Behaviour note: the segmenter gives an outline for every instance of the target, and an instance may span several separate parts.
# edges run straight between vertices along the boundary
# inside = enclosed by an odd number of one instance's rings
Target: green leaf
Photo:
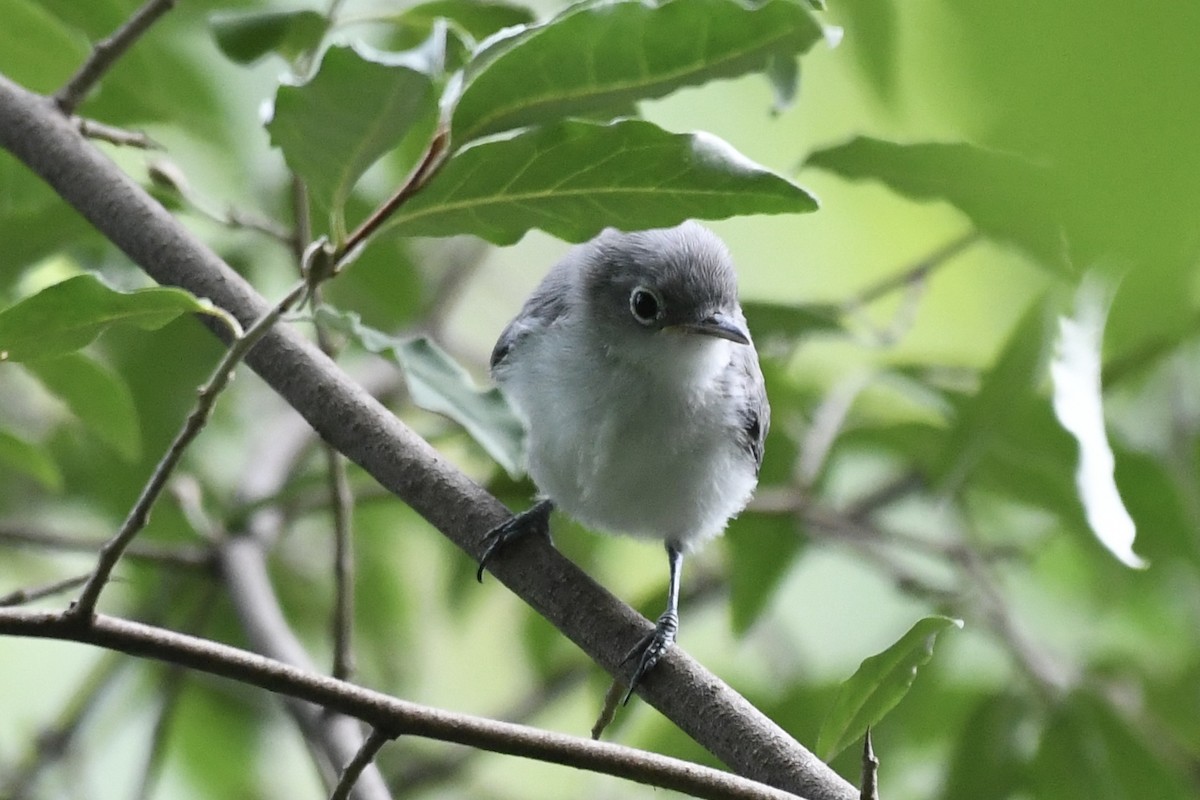
[[[0,429],[0,463],[13,470],[32,477],[49,490],[58,491],[64,486],[62,476],[57,466],[43,449]]]
[[[1064,260],[1064,227],[1055,180],[1050,171],[1016,156],[960,143],[899,144],[867,137],[858,137],[844,144],[816,151],[804,163],[854,180],[877,179],[899,194],[917,201],[940,200],[950,203],[967,216],[981,232],[996,240],[1019,246],[1045,266],[1064,272],[1070,271]]]
[[[809,212],[817,208],[816,200],[801,188],[745,158],[725,142],[709,134],[672,134],[644,120],[625,120],[603,125],[575,120],[526,130],[509,138],[478,143],[455,154],[429,184],[398,210],[390,223],[403,235],[444,236],[470,232],[496,244],[513,244],[529,229],[540,228],[567,241],[585,241],[607,226],[633,230],[674,225],[688,218],[721,219],[740,214]]]
[[[909,631],[887,650],[866,659],[852,677],[843,684],[831,709],[823,722],[818,738],[817,751],[826,762],[863,735],[868,727],[873,726],[903,699],[915,679],[918,668],[930,661],[934,641],[939,633],[950,627],[962,627],[963,621],[942,616],[931,616],[919,620]]]
[[[1018,795],[1018,791],[1024,784],[1028,767],[1028,756],[1025,751],[1026,727],[1031,718],[1029,705],[1021,696],[1009,693],[986,696],[974,709],[965,725],[957,734],[944,785],[939,796],[943,800],[1005,800]]]
[[[1024,408],[1024,401],[1034,394],[1043,372],[1043,356],[1047,339],[1046,308],[1044,300],[1038,299],[1016,326],[995,362],[982,377],[978,391],[963,403],[948,436],[943,439],[943,450],[934,479],[939,483],[963,481],[984,456],[1002,432],[1021,423],[1020,409]]]
[[[894,97],[899,73],[895,65],[897,52],[898,26],[898,13],[895,0],[842,0],[838,4],[838,9],[845,18],[847,32],[846,41],[863,75],[878,97],[888,102]]]
[[[460,144],[488,134],[620,106],[637,100],[661,97],[682,87],[763,70],[773,57],[795,58],[821,38],[821,28],[804,4],[791,0],[768,0],[760,4],[747,4],[733,0],[669,0],[659,5],[632,0],[576,5],[550,21],[494,43],[477,54],[474,70],[468,64],[467,81],[453,115],[452,132]]]
[[[0,312],[0,360],[22,361],[60,356],[73,352],[92,342],[111,324],[133,325],[144,330],[157,330],[185,313],[201,313],[216,316],[234,324],[230,317],[207,300],[197,298],[184,290],[168,287],[156,287],[124,292],[111,289],[93,274],[83,274],[53,285]]]
[[[759,617],[798,554],[803,543],[791,515],[744,514],[729,527],[724,538],[729,556],[730,606],[732,628],[737,635],[744,635]]]
[[[218,46],[225,55],[236,63],[249,64],[272,52],[276,52],[288,61],[315,49],[328,29],[328,21],[326,16],[314,10],[282,11],[253,10],[213,14],[209,21],[210,28]]]
[[[1058,800],[1189,800],[1195,797],[1195,787],[1177,770],[1169,766],[1154,752],[1167,742],[1156,741],[1154,749],[1141,733],[1115,713],[1105,702],[1089,693],[1080,691],[1067,698],[1056,711],[1041,738],[1033,766],[1033,797],[1052,797]]]
[[[89,51],[87,39],[70,30],[37,3],[26,0],[0,0],[0,18],[4,21],[0,28],[0,73],[34,91],[49,92],[56,90],[72,75]]]
[[[340,211],[358,178],[382,155],[397,145],[412,128],[432,120],[435,109],[431,63],[414,54],[387,54],[359,45],[352,47],[331,47],[326,51],[315,74],[305,84],[282,86],[277,93],[272,118],[267,124],[272,144],[280,148],[289,167],[305,180],[315,204],[324,211]]]
[[[744,301],[742,305],[752,333],[759,340],[775,337],[795,340],[809,335],[826,333],[837,334],[846,332],[841,323],[841,309],[835,304],[787,304],[764,301]]]
[[[1115,459],[1108,437],[1104,417],[1101,378],[1101,347],[1110,294],[1095,275],[1087,275],[1077,291],[1075,311],[1072,317],[1059,317],[1059,334],[1050,370],[1054,388],[1053,407],[1060,424],[1076,439],[1079,454],[1076,472],[1076,486],[1093,534],[1122,563],[1132,568],[1143,568],[1149,565],[1132,551],[1137,528],[1122,499],[1114,478]]]
[[[457,30],[478,42],[503,29],[531,24],[535,18],[531,10],[521,6],[494,0],[431,0],[411,6],[389,20],[393,24],[409,32],[409,36],[425,39],[433,29],[434,22],[439,19],[448,20]]]
[[[317,319],[319,323],[350,337],[367,350],[393,361],[403,370],[410,395],[417,406],[448,417],[463,426],[471,437],[509,474],[515,476],[522,471],[524,432],[522,424],[498,389],[482,390],[476,386],[469,373],[433,342],[424,338],[400,339],[363,325],[358,315],[352,312],[338,313],[326,307],[318,310]]]
[[[117,374],[95,361],[81,354],[75,353],[51,359],[28,361],[23,364],[49,391],[61,399],[73,413],[98,437],[113,448],[128,462],[136,461],[141,455],[141,440],[139,422],[132,395],[127,385]]]

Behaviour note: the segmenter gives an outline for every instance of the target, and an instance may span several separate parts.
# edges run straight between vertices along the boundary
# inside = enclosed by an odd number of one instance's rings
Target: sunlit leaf
[[[352,47],[331,47],[326,51],[316,72],[303,85],[282,85],[277,94],[271,120],[266,124],[273,144],[281,149],[288,166],[305,180],[315,204],[324,211],[340,210],[358,178],[383,154],[397,145],[413,127],[430,121],[435,111],[433,84],[430,75],[435,66],[413,53],[387,54],[359,45]]]
[[[0,466],[33,478],[46,488],[52,490],[60,490],[63,485],[62,475],[58,467],[50,458],[44,449],[0,429]]]
[[[915,679],[918,668],[928,662],[932,656],[934,642],[938,634],[950,627],[962,627],[963,621],[942,616],[932,616],[921,619],[902,637],[888,649],[863,661],[854,675],[843,684],[833,705],[823,722],[817,742],[817,752],[827,761],[862,736],[867,728],[875,724],[902,700]]]
[[[229,317],[206,300],[200,299],[183,290],[169,287],[158,287],[122,292],[110,288],[94,275],[83,274],[51,286],[0,312],[0,360],[21,361],[65,355],[86,346],[112,324],[132,325],[145,330],[156,330],[184,314],[199,313],[217,316],[228,321]]]
[[[312,51],[320,42],[328,27],[328,19],[316,10],[281,11],[253,10],[222,13],[211,16],[209,23],[218,46],[225,55],[237,63],[249,64],[272,52],[276,52],[289,61],[303,53]]]
[[[138,418],[132,395],[127,385],[118,375],[99,363],[79,353],[74,353],[54,358],[28,361],[23,364],[49,391],[61,399],[75,416],[79,418],[91,432],[115,450],[127,461],[135,461],[141,454],[141,438]]]
[[[71,76],[88,52],[87,40],[65,26],[38,3],[30,0],[0,0],[0,18],[4,21],[0,28],[0,73],[34,91],[46,92],[55,90]]]
[[[1115,459],[1109,443],[1104,420],[1101,378],[1101,346],[1108,301],[1104,288],[1090,275],[1078,289],[1074,316],[1059,318],[1059,335],[1050,369],[1054,388],[1053,405],[1056,416],[1063,427],[1075,437],[1079,447],[1076,483],[1089,525],[1099,541],[1124,564],[1138,569],[1148,565],[1132,551],[1137,528],[1122,500],[1114,479]]]
[[[462,425],[501,467],[514,476],[521,471],[524,436],[523,427],[499,389],[480,389],[465,369],[433,342],[424,338],[400,339],[363,325],[357,313],[336,313],[326,307],[317,312],[320,323],[351,337],[365,349],[389,359],[402,368],[412,401],[420,407],[446,416]]]
[[[821,28],[804,4],[791,0],[772,0],[752,5],[730,0],[668,0],[660,5],[626,0],[574,6],[550,21],[496,43],[479,54],[475,70],[469,66],[467,82],[453,116],[452,131],[460,144],[487,134],[620,106],[636,100],[660,97],[679,88],[764,69],[773,57],[795,58],[821,38]]]
[[[576,121],[525,130],[509,138],[480,142],[454,155],[426,188],[401,207],[390,223],[403,235],[444,236],[470,232],[497,244],[511,244],[535,227],[569,241],[587,241],[609,225],[628,230],[671,226],[689,218],[720,219],[740,214],[808,212],[817,209],[816,199],[799,187],[745,158],[725,142],[709,134],[674,134],[641,120],[626,120],[605,125]]]
[[[1059,194],[1051,171],[1018,157],[961,143],[902,144],[859,136],[849,142],[813,152],[804,165],[828,170],[851,180],[880,180],[895,192],[915,200],[940,200],[950,203],[967,215],[980,231],[993,238],[1020,246],[1045,266],[1064,272],[1069,271],[1063,257],[1065,229],[1058,208]]]

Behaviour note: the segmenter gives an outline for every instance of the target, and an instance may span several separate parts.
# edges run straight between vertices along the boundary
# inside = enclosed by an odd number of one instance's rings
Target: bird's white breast
[[[742,346],[716,338],[666,332],[656,334],[651,357],[639,359],[618,358],[560,329],[554,337],[532,336],[523,343],[521,357],[496,377],[525,419],[529,433],[528,471],[542,493],[568,514],[595,529],[692,545],[719,534],[729,519],[746,505],[756,483],[756,467],[739,434],[741,420],[719,377],[729,366],[730,348]]]

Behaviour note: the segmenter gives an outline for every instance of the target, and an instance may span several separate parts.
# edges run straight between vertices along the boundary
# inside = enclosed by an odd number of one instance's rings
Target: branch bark
[[[617,776],[714,800],[800,800],[795,795],[721,771],[627,747],[418,705],[227,645],[139,623],[97,614],[91,627],[80,627],[62,613],[0,608],[0,634],[75,641],[176,664],[241,682],[353,717],[392,734],[425,737]],[[345,760],[348,764],[357,753],[352,751]]]
[[[159,283],[178,286],[210,299],[248,325],[264,313],[268,304],[239,276],[83,138],[47,98],[28,92],[0,75],[0,144],[18,157]],[[484,490],[452,466],[295,331],[276,326],[249,355],[246,361],[328,441],[409,505],[472,557],[479,558],[481,536],[508,516],[508,511]],[[818,800],[854,800],[858,791],[750,704],[678,648],[673,648],[638,689],[641,696],[737,773]],[[623,656],[650,630],[650,623],[605,590],[543,540],[533,537],[516,544],[488,566],[495,577],[539,612],[611,674],[628,681],[632,669]],[[229,335],[220,326],[207,323],[219,337]]]

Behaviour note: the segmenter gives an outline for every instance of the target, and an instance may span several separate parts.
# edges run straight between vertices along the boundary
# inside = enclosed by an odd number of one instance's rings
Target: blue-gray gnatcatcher
[[[735,271],[727,248],[715,234],[693,221],[674,228],[625,233],[610,229],[572,250],[547,275],[500,337],[491,356],[492,374],[523,420],[528,434],[528,471],[544,499],[487,533],[478,576],[491,556],[508,541],[531,532],[548,533],[549,515],[554,505],[593,529],[665,541],[670,570],[667,607],[654,628],[626,658],[640,657],[625,701],[676,638],[682,554],[721,533],[730,518],[744,508],[755,488],[769,421],[769,409],[759,362],[738,300]]]

